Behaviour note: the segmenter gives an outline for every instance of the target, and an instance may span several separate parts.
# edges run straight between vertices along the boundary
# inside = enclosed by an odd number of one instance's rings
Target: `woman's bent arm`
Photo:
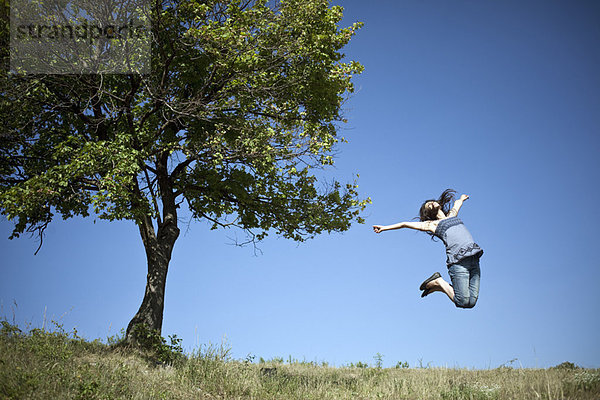
[[[457,216],[459,211],[462,206],[464,201],[468,199],[470,197],[469,196],[464,194],[462,195],[461,195],[460,199],[456,200],[452,208],[449,212],[447,217],[452,217]]]

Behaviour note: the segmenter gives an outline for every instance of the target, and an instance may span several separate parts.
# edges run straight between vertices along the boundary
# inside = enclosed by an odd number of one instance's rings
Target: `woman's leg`
[[[470,275],[470,270],[461,263],[457,263],[450,266],[448,270],[450,276],[453,284],[454,294],[453,300],[456,306],[460,308],[471,308]]]
[[[479,290],[480,286],[480,272],[479,259],[474,259],[471,267],[469,270],[470,274],[469,285],[469,291],[470,295],[469,304],[469,308],[474,307],[478,299]]]
[[[480,274],[479,259],[475,258],[469,258],[451,266],[448,271],[452,281],[452,285],[440,278],[430,282],[427,286],[430,292],[439,291],[446,293],[450,300],[454,302],[457,308],[473,308],[478,300],[480,281]]]
[[[452,286],[442,278],[440,277],[428,283],[426,287],[430,292],[440,291],[445,293],[449,298],[450,300],[454,302],[454,298],[455,294]]]

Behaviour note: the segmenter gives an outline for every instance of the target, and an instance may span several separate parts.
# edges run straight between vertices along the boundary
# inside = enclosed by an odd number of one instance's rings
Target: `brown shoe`
[[[441,275],[439,272],[435,272],[435,273],[423,282],[420,287],[419,290],[424,290],[426,289],[426,285],[430,282],[441,277]]]

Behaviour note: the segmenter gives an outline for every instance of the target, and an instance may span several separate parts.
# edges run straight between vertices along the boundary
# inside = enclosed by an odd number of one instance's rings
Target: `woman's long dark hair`
[[[447,189],[440,195],[439,199],[432,199],[424,201],[420,209],[419,213],[419,217],[420,221],[437,220],[437,211],[426,207],[427,202],[437,202],[440,206],[442,211],[447,215],[451,208],[451,202],[453,201],[456,191],[452,189]]]

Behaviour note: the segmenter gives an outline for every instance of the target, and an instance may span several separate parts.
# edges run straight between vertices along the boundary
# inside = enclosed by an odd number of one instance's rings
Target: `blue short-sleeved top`
[[[452,217],[444,219],[439,222],[434,235],[440,238],[444,243],[446,247],[447,261],[448,266],[456,263],[469,256],[475,256],[480,257],[483,255],[483,251],[473,239],[471,235],[461,220],[457,217]]]

